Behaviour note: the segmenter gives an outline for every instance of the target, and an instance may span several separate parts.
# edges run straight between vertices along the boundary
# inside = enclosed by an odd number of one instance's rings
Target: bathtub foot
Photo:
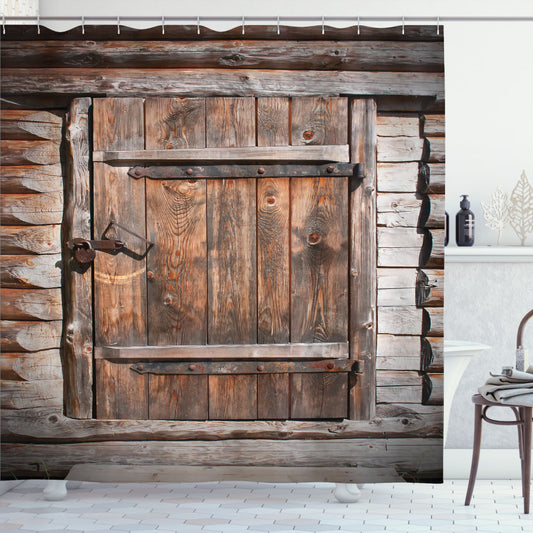
[[[363,484],[353,484],[337,483],[334,491],[334,495],[337,500],[342,503],[352,503],[356,502],[360,499],[361,493],[359,489],[365,485]]]
[[[48,480],[47,484],[43,491],[43,495],[46,500],[53,501],[59,501],[64,499],[67,495],[66,480]]]

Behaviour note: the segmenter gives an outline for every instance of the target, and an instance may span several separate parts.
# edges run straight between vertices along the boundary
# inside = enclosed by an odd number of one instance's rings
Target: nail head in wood
[[[190,366],[189,364],[189,370],[192,371],[196,370],[196,366],[195,364],[191,364]]]
[[[327,167],[327,172],[329,173],[333,173],[334,170],[334,166],[331,165]]]
[[[263,175],[265,173],[265,169],[262,167],[260,167],[257,172],[259,173],[257,174]]]

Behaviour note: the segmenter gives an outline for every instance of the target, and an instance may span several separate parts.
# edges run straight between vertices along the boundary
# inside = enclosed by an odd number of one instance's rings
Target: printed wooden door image
[[[359,368],[357,350],[350,346],[350,292],[353,233],[358,231],[349,195],[362,179],[353,174],[358,161],[350,161],[348,126],[351,101],[346,97],[214,97],[206,98],[101,98],[93,100],[93,226],[95,239],[118,239],[126,244],[118,253],[97,252],[94,262],[95,366],[96,417],[107,419],[228,420],[340,419],[349,417]]]

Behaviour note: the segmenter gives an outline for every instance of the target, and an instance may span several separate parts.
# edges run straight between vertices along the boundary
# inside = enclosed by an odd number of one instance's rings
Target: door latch
[[[117,240],[106,239],[102,240],[91,240],[80,238],[76,238],[66,242],[69,249],[73,250],[75,258],[78,262],[83,264],[92,262],[96,255],[96,251],[101,251],[116,252],[122,249],[126,246],[125,242]]]

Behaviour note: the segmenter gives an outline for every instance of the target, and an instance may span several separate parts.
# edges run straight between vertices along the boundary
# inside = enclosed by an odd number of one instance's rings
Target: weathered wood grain
[[[373,100],[353,100],[350,105],[351,119],[351,127],[350,136],[352,161],[364,162],[366,175],[364,183],[351,181],[349,185],[350,235],[349,279],[350,289],[350,318],[349,327],[350,357],[361,361],[364,373],[354,381],[351,377],[349,384],[349,417],[355,419],[369,419],[374,416],[375,406],[376,304],[376,193],[376,137],[375,128],[377,107]]]
[[[418,273],[416,283],[416,304],[420,307],[442,307],[444,304],[444,270],[420,270]]]
[[[420,119],[416,116],[408,116],[394,115],[390,116],[386,115],[378,115],[376,121],[376,134],[380,137],[396,137],[400,136],[415,137],[420,137]]]
[[[0,360],[0,377],[2,380],[25,381],[48,380],[58,380],[62,379],[62,368],[61,364],[60,351],[55,349],[29,353],[20,352],[6,353],[2,353]]]
[[[41,43],[31,41],[12,43],[8,41],[2,55],[3,68],[16,68],[23,64],[26,68],[62,68],[66,67],[105,68],[243,68],[306,70],[310,69],[325,70],[443,72],[443,48],[441,42],[407,42],[397,41],[381,42],[378,47],[375,42],[362,41],[354,42],[317,41],[313,43],[281,40],[271,41],[236,40],[228,41],[144,41],[140,47],[135,41],[66,41],[47,41],[45,48]]]
[[[445,116],[442,114],[431,114],[433,115],[426,114],[423,119],[423,132],[425,136],[432,137],[445,137]]]
[[[378,243],[378,267],[409,267],[444,268],[444,230],[438,229],[425,230],[418,228],[390,228],[378,227],[377,235]]]
[[[418,191],[419,187],[419,164],[416,162],[404,162],[402,163],[378,163],[377,168],[377,186],[378,192],[389,192],[414,193]]]
[[[26,409],[38,407],[47,407],[62,406],[63,379],[52,379],[50,380],[20,381],[2,380],[0,383],[0,408],[5,409]]]
[[[414,386],[392,386],[376,387],[376,399],[378,404],[385,403],[391,403],[420,404],[422,400],[423,388],[422,384]]]
[[[62,133],[62,119],[61,115],[52,113],[47,111],[21,110],[9,110],[3,109],[0,114],[0,134],[2,139],[17,140],[30,140],[39,139],[50,140],[60,142]],[[12,66],[19,66],[25,63],[20,63]]]
[[[259,343],[286,343],[290,341],[290,229],[289,223],[290,217],[290,179],[281,177],[261,179],[257,181],[257,295],[258,301],[257,318],[258,322],[257,339]]]
[[[401,162],[418,161],[422,160],[424,148],[424,139],[413,137],[378,137],[377,142],[377,162]]]
[[[8,288],[39,288],[48,289],[61,287],[62,269],[62,259],[60,254],[52,255],[31,256],[25,255],[0,255],[0,286]]]
[[[95,348],[95,358],[121,359],[213,359],[244,358],[248,359],[265,358],[287,359],[324,358],[348,358],[348,343],[344,342],[296,343],[285,344],[278,343],[266,344],[247,344],[243,343],[235,344],[186,345],[166,346],[107,346]]]
[[[4,288],[0,290],[0,317],[4,320],[61,320],[63,316],[61,289],[36,289]]]
[[[290,102],[288,97],[259,97],[256,102],[257,110],[257,146],[285,146],[289,144],[290,136],[290,130],[289,126],[290,116]]]
[[[423,337],[421,340],[422,351],[421,364],[421,369],[431,373],[444,373],[444,341],[443,337]]]
[[[0,324],[2,333],[1,342],[1,347],[3,352],[28,352],[59,348],[62,328],[62,321],[11,321],[3,320]]]
[[[103,360],[98,360],[95,365],[95,371],[96,417],[104,419],[128,419],[143,420],[148,418],[148,376],[139,374],[130,369],[130,365],[118,364]]]
[[[63,191],[63,184],[60,164],[54,165],[35,165],[13,166],[4,166],[0,167],[0,185],[3,194],[46,193],[55,193]]]
[[[415,289],[411,288],[396,288],[394,289],[378,289],[378,296],[377,301],[379,306],[385,307],[389,306],[416,305]]]
[[[413,306],[387,307],[382,307],[378,308],[378,334],[386,333],[397,335],[423,335],[423,326],[424,310],[416,308],[413,304]]]
[[[17,442],[54,443],[111,441],[119,436],[122,441],[181,441],[243,439],[272,439],[284,441],[293,439],[318,440],[341,440],[355,438],[374,438],[379,439],[409,437],[442,437],[442,406],[425,406],[419,405],[402,404],[380,405],[376,407],[377,418],[367,421],[345,420],[341,421],[242,421],[182,421],[178,422],[151,420],[79,420],[65,417],[58,407],[27,409],[21,412],[11,410],[3,412],[3,442]]]
[[[425,192],[429,194],[443,194],[445,191],[445,163],[420,163],[419,176],[419,189],[421,193]]]
[[[182,420],[208,420],[208,376],[168,375],[149,375],[149,391],[148,396],[149,408],[148,419]]]
[[[377,336],[377,351],[376,368],[379,370],[418,370],[422,369],[423,350],[421,340],[419,336],[381,334]]]
[[[417,387],[421,385],[423,379],[420,372],[414,371],[408,371],[386,370],[380,370],[376,372],[376,383],[377,387],[385,387],[392,386],[397,387],[401,386],[410,387],[415,386]]]
[[[60,158],[59,143],[52,141],[0,140],[0,165],[51,165],[60,163]]]
[[[57,254],[61,252],[61,229],[59,225],[46,225],[44,226],[12,226],[8,227],[4,226],[0,226],[0,245],[3,254],[17,255],[20,254]]]
[[[404,193],[379,193],[377,199],[378,225],[390,227],[419,227],[440,228],[444,227],[444,195],[427,195]]]
[[[344,373],[297,374],[290,375],[291,406],[290,410],[291,418],[296,419],[321,418],[346,418],[348,414],[347,398],[348,394],[348,375]]]
[[[346,94],[356,94],[361,96],[382,95],[429,96],[442,99],[444,92],[444,77],[442,73],[318,71],[223,69],[119,69],[51,68],[21,69],[5,68],[0,86],[3,94],[86,94],[116,96],[210,96],[214,94],[230,96],[285,96],[289,93],[294,96],[316,96]]]
[[[92,418],[93,396],[93,309],[92,266],[81,266],[75,258],[71,250],[64,246],[64,325],[61,349],[64,370],[64,398],[66,415],[75,418]],[[90,113],[92,102],[90,98],[76,98],[71,102],[66,119],[66,129],[65,133],[66,155],[64,179],[65,199],[65,209],[62,229],[64,242],[77,238],[91,239],[91,179],[89,167]]]
[[[110,238],[117,238],[129,243],[129,253],[110,254],[98,253],[94,261],[95,341],[97,345],[115,344],[126,345],[137,345],[146,343],[146,266],[144,256],[147,247],[129,234],[121,234],[119,229],[105,233]],[[94,163],[94,237],[100,239],[113,219],[138,235],[145,235],[145,189],[143,181],[132,180],[127,174],[127,168],[109,166],[103,163]],[[142,100],[133,98],[112,99],[114,98],[93,100],[94,149],[142,149],[144,145],[144,113]]]
[[[290,395],[289,381],[291,376],[287,373],[271,373],[273,374],[257,375],[257,395],[258,399],[257,412],[257,418],[265,420],[272,419],[278,419],[285,420],[289,418]]]
[[[149,240],[155,243],[147,257],[147,281],[148,344],[155,345],[184,344],[205,344],[207,340],[207,263],[206,220],[206,180],[191,179],[186,181],[170,180],[146,180],[146,215],[147,233]],[[147,99],[145,106],[146,132],[145,145],[147,149],[199,148],[205,146],[205,99],[169,99]]]
[[[63,212],[63,192],[53,192],[55,193],[21,194],[3,194],[0,198],[0,223],[3,225],[37,225],[60,224],[62,220]]]
[[[209,399],[209,419],[212,420],[222,419],[226,420],[247,419],[257,420],[257,375],[208,375]]]
[[[432,163],[443,163],[445,160],[445,141],[444,137],[426,137],[426,141],[428,145],[428,149],[429,153],[428,161]]]
[[[424,317],[423,329],[422,334],[429,337],[442,337],[444,334],[444,308],[440,307],[429,307],[423,309]]]
[[[377,285],[378,289],[387,289],[416,288],[417,270],[413,268],[377,268]]]
[[[431,374],[424,374],[423,396],[422,403],[425,405],[443,405],[444,399],[444,374],[431,373]]]
[[[421,259],[420,266],[427,268],[435,268],[440,269],[444,268],[444,247],[445,229],[433,229],[427,233],[431,241],[425,247]]]
[[[64,477],[73,465],[83,463],[137,465],[158,465],[165,464],[193,466],[198,465],[214,466],[222,464],[227,465],[257,466],[348,467],[353,465],[355,457],[359,467],[379,468],[394,467],[398,474],[418,478],[442,476],[442,438],[401,439],[347,439],[329,442],[301,441],[277,441],[268,439],[256,441],[246,439],[214,442],[139,442],[74,443],[54,446],[34,444],[7,443],[2,446],[3,471],[16,471],[24,475],[34,477],[36,470],[32,464],[37,456],[46,465],[51,476]]]

